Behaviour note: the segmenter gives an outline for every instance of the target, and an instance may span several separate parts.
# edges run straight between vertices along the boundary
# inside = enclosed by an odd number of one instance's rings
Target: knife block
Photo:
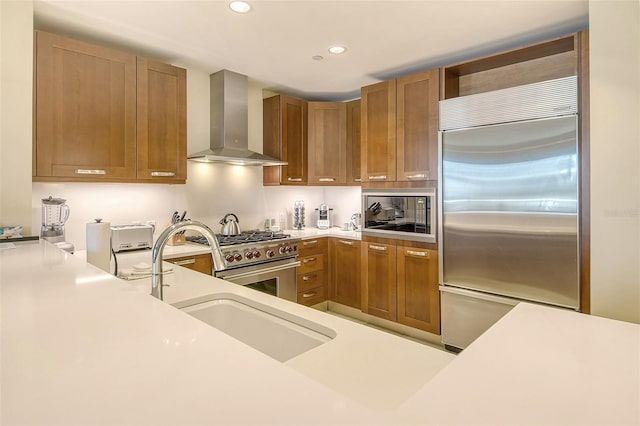
[[[169,238],[167,242],[168,245],[174,246],[181,245],[185,244],[186,240],[186,238],[184,234],[176,234]]]

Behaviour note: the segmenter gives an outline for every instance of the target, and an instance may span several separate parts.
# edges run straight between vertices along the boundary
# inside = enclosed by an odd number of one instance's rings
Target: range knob
[[[256,250],[252,252],[253,256],[253,257],[257,259],[261,257],[261,255],[260,251]]]
[[[286,253],[286,245],[285,247],[284,245],[279,247],[279,252],[281,255]]]
[[[243,257],[242,258],[242,254],[238,253],[235,253],[234,255],[234,259],[237,261],[241,261]]]
[[[266,257],[269,258],[273,257],[275,256],[275,252],[271,249],[267,249],[266,253]]]
[[[225,257],[226,261],[229,263],[233,262],[235,260],[233,254],[227,254]]]
[[[247,259],[252,259],[253,257],[254,256],[252,251],[248,251],[244,253],[244,257]]]

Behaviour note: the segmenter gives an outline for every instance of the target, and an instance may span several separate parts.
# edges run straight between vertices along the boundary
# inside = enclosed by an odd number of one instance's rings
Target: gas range
[[[291,258],[295,258],[298,253],[298,248],[299,238],[294,238],[287,234],[264,231],[253,230],[251,231],[243,231],[241,234],[233,236],[224,236],[217,233],[216,238],[220,247],[221,257],[225,262],[225,266],[219,265],[214,265],[214,269],[218,271],[225,269],[233,268]],[[206,238],[202,235],[186,237],[187,241],[208,245]]]

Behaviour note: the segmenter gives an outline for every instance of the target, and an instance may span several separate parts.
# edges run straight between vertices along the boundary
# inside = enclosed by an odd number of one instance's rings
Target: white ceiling
[[[588,26],[588,0],[500,0],[358,1],[286,1],[250,0],[254,10],[245,15],[236,14],[228,9],[228,1],[206,0],[36,0],[34,4],[35,27],[110,45],[137,53],[211,73],[224,68],[241,73],[265,84],[273,90],[312,100],[344,100],[358,97],[360,87],[407,73],[452,63],[583,29]],[[348,51],[340,55],[331,55],[326,49],[333,44],[345,45]],[[311,58],[320,54],[325,58],[319,62]]]

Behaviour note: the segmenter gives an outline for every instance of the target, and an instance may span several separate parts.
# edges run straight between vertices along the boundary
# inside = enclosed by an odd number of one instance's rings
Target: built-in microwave
[[[372,236],[436,243],[436,188],[423,188],[419,189],[407,188],[404,189],[367,189],[362,191],[362,215],[363,221],[362,234]]]

